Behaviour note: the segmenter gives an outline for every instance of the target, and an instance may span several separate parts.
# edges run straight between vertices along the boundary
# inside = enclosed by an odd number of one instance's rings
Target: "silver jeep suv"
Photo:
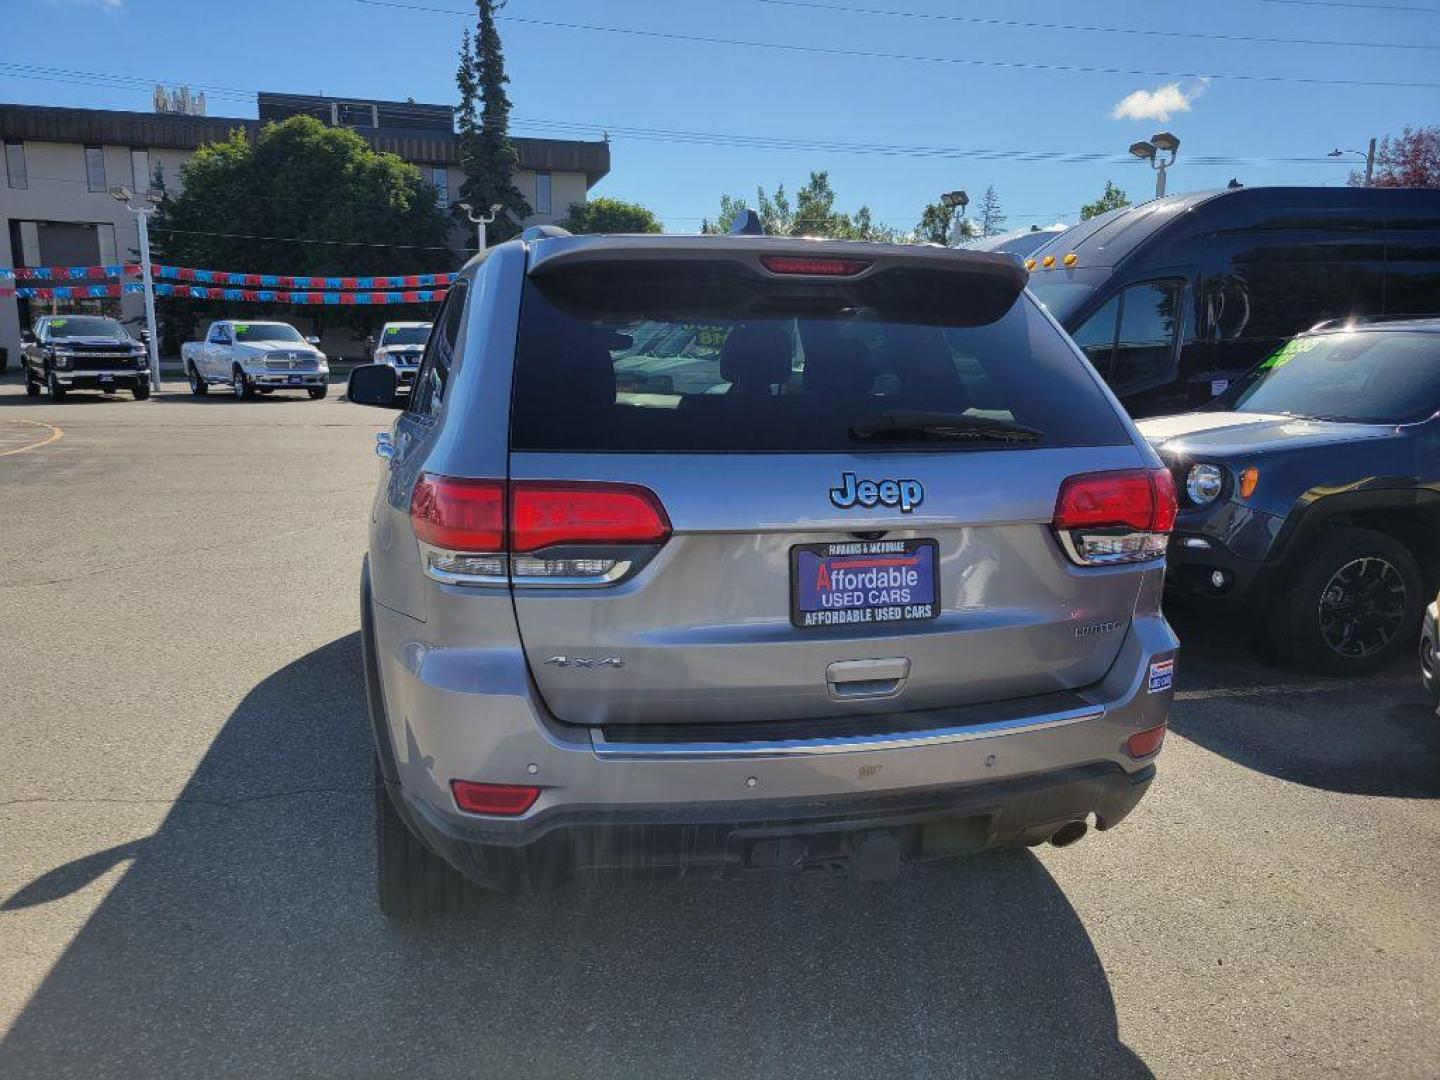
[[[464,880],[523,893],[578,873],[617,868],[683,873],[849,867],[863,880],[892,876],[902,863],[1047,840],[1060,846],[1121,822],[1150,784],[1167,721],[1177,640],[1160,612],[1165,545],[1176,507],[1170,477],[1077,349],[1025,290],[1026,274],[1014,258],[938,248],[745,236],[578,236],[537,228],[468,264],[439,312],[408,407],[376,444],[383,463],[361,583],[364,657],[376,746],[378,890],[383,911],[399,916],[451,909],[466,895]],[[351,401],[388,405],[395,371],[377,364],[350,376]]]

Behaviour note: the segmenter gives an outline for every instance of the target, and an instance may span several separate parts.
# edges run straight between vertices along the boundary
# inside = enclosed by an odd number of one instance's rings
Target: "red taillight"
[[[460,479],[424,474],[412,492],[411,517],[416,535],[421,541],[447,550],[469,552],[496,552],[504,550],[505,536],[504,510],[505,506],[505,486],[503,481]]]
[[[541,788],[532,786],[492,784],[458,780],[452,780],[451,785],[456,804],[464,812],[501,816],[516,816],[528,811],[538,798]]]
[[[1130,756],[1138,759],[1153,755],[1160,749],[1166,734],[1166,726],[1162,725],[1139,732],[1129,737],[1126,743],[1126,751]]]
[[[1062,484],[1056,506],[1054,521],[1055,527],[1065,529],[1089,527],[1127,527],[1140,531],[1151,531],[1156,523],[1157,512],[1156,484],[1149,471],[1128,470],[1079,475],[1067,478]],[[1173,501],[1173,484],[1169,489]]]
[[[1176,514],[1176,494],[1169,471],[1159,470],[1121,470],[1078,475],[1067,478],[1061,485],[1052,523],[1073,560],[1083,565],[1133,561],[1159,557],[1164,553],[1166,536],[1172,529]]]
[[[655,495],[647,489],[632,485],[589,482],[555,482],[515,481],[511,490],[510,551],[529,552],[559,544],[658,544],[668,538],[671,530],[669,520]]]
[[[827,257],[767,255],[761,257],[761,262],[771,273],[794,275],[838,276],[852,276],[860,273],[871,265],[870,261],[863,260]]]
[[[475,552],[529,552],[557,544],[656,544],[668,539],[671,529],[667,515],[655,495],[643,486],[597,482],[517,481],[509,484],[510,519],[508,533],[505,520],[506,486],[505,481],[458,479],[424,473],[412,493],[411,515],[417,537],[423,542],[452,551]]]
[[[1161,533],[1168,533],[1172,531],[1176,518],[1178,503],[1174,480],[1168,470],[1160,469],[1151,472],[1156,492],[1156,504],[1155,517],[1150,531]]]

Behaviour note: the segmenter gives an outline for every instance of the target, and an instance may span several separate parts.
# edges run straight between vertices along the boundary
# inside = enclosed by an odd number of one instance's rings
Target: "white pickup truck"
[[[280,389],[305,389],[312,400],[326,397],[330,375],[327,359],[315,346],[319,339],[303,337],[293,326],[281,322],[222,320],[211,324],[204,340],[181,344],[182,361],[193,394],[205,395],[211,385],[228,385],[237,398],[248,399]]]

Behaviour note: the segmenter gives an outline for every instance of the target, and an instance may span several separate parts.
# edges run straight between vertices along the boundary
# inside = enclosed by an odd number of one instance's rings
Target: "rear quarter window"
[[[1000,449],[1011,444],[930,441],[900,445],[860,441],[850,430],[860,418],[891,410],[921,410],[1000,420],[1040,430],[1040,439],[1024,446],[1074,447],[1128,443],[1121,419],[1066,340],[1023,293],[997,320],[967,326],[961,301],[949,303],[930,278],[912,276],[866,288],[808,281],[788,286],[704,268],[650,267],[614,263],[597,272],[526,280],[517,345],[511,434],[512,448],[521,451],[663,453],[829,453]]]

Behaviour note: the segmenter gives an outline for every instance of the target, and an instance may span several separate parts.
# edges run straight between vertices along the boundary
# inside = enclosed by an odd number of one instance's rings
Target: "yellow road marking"
[[[0,451],[0,457],[13,455],[44,446],[59,439],[63,436],[63,430],[57,426],[37,421],[14,419],[12,422],[30,425],[48,429],[50,434],[36,442],[10,450]]]

